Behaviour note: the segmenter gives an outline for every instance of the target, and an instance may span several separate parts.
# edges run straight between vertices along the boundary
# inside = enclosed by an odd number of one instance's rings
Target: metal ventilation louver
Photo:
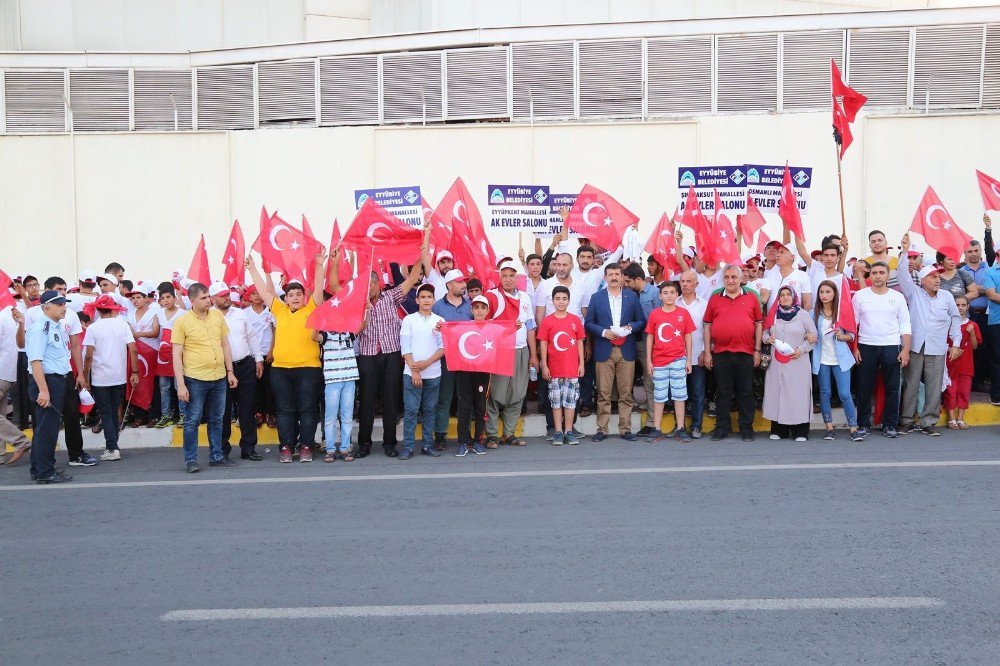
[[[62,132],[66,131],[65,78],[66,74],[65,70],[5,70],[4,75],[4,93],[6,109],[6,133]]]
[[[647,40],[647,80],[648,112],[650,116],[677,114],[693,115],[712,112],[712,36],[697,36]]]
[[[254,72],[252,66],[198,68],[196,72],[197,82],[197,129],[252,129],[255,125],[254,92]]]
[[[536,119],[569,119],[575,116],[575,85],[574,46],[572,42],[512,44],[513,98],[513,114],[515,119],[526,120],[532,116]]]
[[[509,118],[511,114],[508,103],[508,47],[489,47],[446,51],[446,63],[447,85],[446,94],[446,119]]]
[[[916,27],[916,35],[913,86],[913,104],[917,107],[924,107],[928,100],[931,107],[955,107],[978,108],[980,104],[980,79],[984,33],[984,25],[959,25],[955,26]]]
[[[386,122],[420,122],[425,118],[429,121],[439,121],[443,119],[442,106],[442,53],[437,51],[387,54],[382,56],[383,68],[382,85],[383,107],[383,117]]]
[[[830,59],[835,60],[840,70],[844,72],[844,32],[840,30],[831,31],[787,33],[783,35],[782,57],[783,67],[782,110],[803,110],[826,109],[831,108],[831,76]]]
[[[261,125],[272,125],[315,124],[316,119],[315,100],[315,61],[264,62],[258,64],[258,85],[259,121]]]
[[[379,57],[375,55],[321,58],[320,63],[321,125],[377,124],[380,120],[379,105]]]
[[[72,122],[74,131],[130,131],[130,115],[129,70],[71,69],[69,73],[70,85],[70,106],[72,113]]]
[[[1000,108],[1000,23],[987,26],[986,34],[985,57],[983,80],[983,106],[987,108]]]
[[[621,117],[641,117],[643,93],[642,64],[642,43],[640,39],[607,41],[584,41],[579,43],[579,98],[580,116],[584,118]]]
[[[133,70],[133,110],[135,130],[174,130],[176,110],[176,127],[179,131],[192,129],[192,72],[188,70]]]
[[[851,86],[868,97],[868,106],[905,106],[907,102],[910,30],[905,28],[888,30],[853,30],[848,33],[848,81]]]
[[[745,34],[747,35],[718,36],[717,41],[717,111],[724,112],[776,111],[777,107],[777,81],[778,73],[777,50],[778,36],[774,34]]]

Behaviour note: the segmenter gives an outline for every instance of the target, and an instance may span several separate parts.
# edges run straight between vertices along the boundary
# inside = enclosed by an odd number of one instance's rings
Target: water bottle
[[[532,366],[531,366],[529,370],[529,377],[530,381],[537,381],[538,377],[538,372],[536,367]]]

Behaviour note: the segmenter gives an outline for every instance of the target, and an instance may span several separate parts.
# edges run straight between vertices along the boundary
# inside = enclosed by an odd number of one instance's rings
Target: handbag
[[[771,355],[772,349],[770,344],[762,344],[760,353],[761,355],[759,366],[759,369],[763,370],[767,369],[771,361],[772,356]]]

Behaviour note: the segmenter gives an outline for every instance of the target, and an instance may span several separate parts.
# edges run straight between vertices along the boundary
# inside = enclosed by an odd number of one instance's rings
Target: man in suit
[[[635,441],[638,437],[631,432],[631,419],[633,404],[632,388],[634,379],[637,345],[635,333],[641,333],[645,326],[645,318],[637,295],[633,290],[623,288],[623,275],[619,263],[610,263],[604,266],[605,282],[608,288],[599,290],[592,295],[586,314],[585,327],[588,333],[594,336],[593,354],[596,362],[597,398],[597,431],[592,438],[596,442],[606,439],[610,418],[612,389],[617,384],[619,399],[619,430],[622,438],[628,441]]]

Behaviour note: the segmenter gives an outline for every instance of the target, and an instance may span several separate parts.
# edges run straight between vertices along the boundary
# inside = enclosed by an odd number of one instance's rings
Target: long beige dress
[[[773,336],[777,340],[782,340],[803,353],[797,358],[782,364],[773,358],[766,371],[762,415],[767,419],[784,425],[795,425],[809,422],[812,414],[812,376],[809,352],[814,345],[806,340],[806,334],[816,335],[815,323],[807,311],[800,310],[792,320],[787,322],[777,318],[773,327],[765,331],[763,337],[766,340]]]

